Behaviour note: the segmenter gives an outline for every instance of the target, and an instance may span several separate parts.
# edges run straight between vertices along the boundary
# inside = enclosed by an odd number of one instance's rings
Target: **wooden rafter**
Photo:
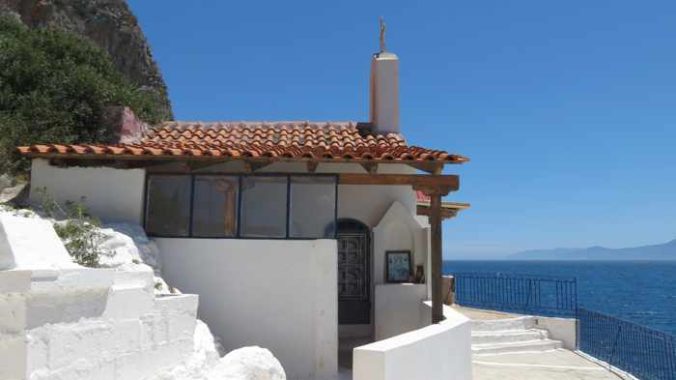
[[[441,213],[442,219],[449,219],[457,216],[458,212],[469,208],[470,204],[466,203],[452,202],[445,202],[441,201]],[[417,204],[417,215],[428,216],[430,215],[431,206],[429,202],[422,202],[418,201]]]

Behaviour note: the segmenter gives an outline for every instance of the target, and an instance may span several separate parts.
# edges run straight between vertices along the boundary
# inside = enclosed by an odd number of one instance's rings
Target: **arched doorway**
[[[359,221],[351,219],[339,219],[337,226],[338,258],[338,322],[342,325],[366,325],[371,324],[371,236],[369,227]]]

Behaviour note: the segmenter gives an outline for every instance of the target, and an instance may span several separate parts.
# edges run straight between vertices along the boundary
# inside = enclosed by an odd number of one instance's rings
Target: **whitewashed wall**
[[[80,201],[81,197],[86,197],[85,203],[93,214],[104,220],[135,223],[140,224],[142,220],[145,173],[143,169],[117,169],[105,167],[74,167],[62,168],[49,165],[48,161],[43,159],[33,159],[31,171],[30,196],[32,201],[39,202],[39,195],[37,189],[46,188],[47,192],[58,201]]]
[[[548,317],[536,316],[536,326],[539,328],[545,329],[549,332],[550,338],[562,341],[563,345],[566,349],[573,350],[577,350],[577,319],[571,318],[566,318]]]
[[[471,322],[464,316],[445,305],[444,310],[445,320],[441,323],[428,326],[354,349],[353,380],[472,380],[471,351]],[[429,318],[429,304],[421,304],[420,310],[421,324]]]
[[[309,241],[289,240],[185,239],[155,239],[160,248],[164,278],[184,292],[197,293],[200,297],[199,317],[206,321],[214,334],[222,339],[222,343],[227,350],[249,345],[257,345],[269,348],[282,364],[290,379],[315,379],[330,378],[337,373],[337,249],[335,240],[315,240]]]
[[[411,211],[400,201],[394,201],[377,225],[373,228],[374,270],[374,280],[375,284],[381,284],[386,282],[386,252],[394,250],[408,250],[412,252],[413,268],[414,272],[416,264],[425,266],[427,262],[427,246],[429,230],[428,226],[423,226]],[[428,275],[428,268],[425,268],[425,274]]]
[[[387,338],[417,329],[421,326],[421,319],[419,306],[426,298],[426,286],[423,284],[380,284],[375,286],[375,340],[381,340]]]

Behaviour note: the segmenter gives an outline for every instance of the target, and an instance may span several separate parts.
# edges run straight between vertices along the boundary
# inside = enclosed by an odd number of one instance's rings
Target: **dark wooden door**
[[[338,246],[338,314],[339,324],[370,324],[371,307],[370,292],[370,233],[368,227],[356,221],[346,220],[348,221],[339,221],[337,234]]]

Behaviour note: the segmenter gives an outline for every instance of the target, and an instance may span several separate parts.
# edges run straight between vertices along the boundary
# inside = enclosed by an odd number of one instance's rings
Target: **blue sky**
[[[467,165],[447,168],[446,172],[461,174],[461,190],[447,199],[472,202],[472,208],[444,225],[444,257],[489,258],[524,249],[600,245],[618,247],[662,242],[676,238],[676,24],[676,1],[641,2],[616,0],[522,1],[235,1],[130,0],[167,82],[177,120],[367,120],[369,60],[378,43],[377,17],[384,16],[388,26],[388,49],[400,55],[402,129],[410,143],[465,154],[473,160]]]

